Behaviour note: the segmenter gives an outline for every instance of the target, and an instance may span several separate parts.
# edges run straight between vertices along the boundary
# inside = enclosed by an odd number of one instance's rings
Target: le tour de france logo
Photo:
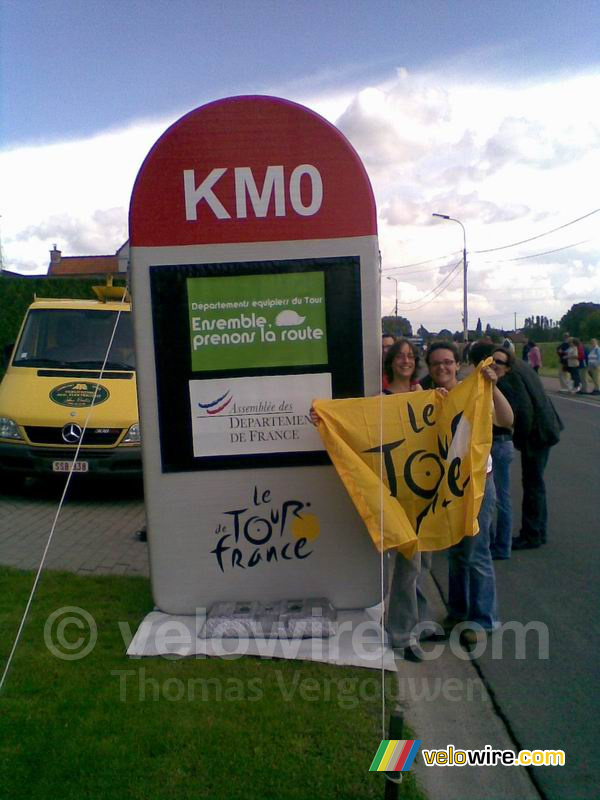
[[[398,499],[400,474],[407,491],[420,500],[421,509],[416,519],[416,534],[427,515],[450,505],[453,499],[462,498],[470,479],[470,474],[463,475],[462,470],[463,459],[469,448],[471,437],[471,425],[461,410],[452,418],[449,433],[436,435],[436,451],[418,446],[421,435],[434,428],[436,424],[434,404],[425,405],[419,418],[409,401],[407,408],[413,446],[407,449],[402,447],[407,442],[406,438],[380,444],[363,452],[382,454],[386,476],[391,496]],[[403,465],[397,466],[394,451],[398,449],[406,455]]]
[[[316,515],[308,510],[311,502],[294,499],[275,500],[270,489],[264,489],[254,486],[250,501],[241,507],[223,511],[224,521],[215,528],[216,543],[211,551],[222,573],[236,569],[249,569],[259,566],[274,566],[280,562],[308,559],[312,553],[311,545],[320,536],[320,522]]]

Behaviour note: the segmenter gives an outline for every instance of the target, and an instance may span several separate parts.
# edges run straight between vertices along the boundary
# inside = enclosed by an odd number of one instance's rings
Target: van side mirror
[[[2,353],[2,365],[7,369],[14,347],[15,343],[11,343],[4,346]]]

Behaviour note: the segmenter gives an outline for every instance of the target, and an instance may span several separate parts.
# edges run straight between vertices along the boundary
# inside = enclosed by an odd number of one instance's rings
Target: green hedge
[[[49,278],[45,277],[35,278],[26,277],[20,278],[1,276],[0,278],[0,349],[10,343],[14,343],[27,308],[33,302],[34,294],[39,298],[59,298],[63,297],[88,299],[95,297],[91,286],[101,285],[105,282],[99,278]],[[124,280],[115,280],[115,285],[124,285]]]

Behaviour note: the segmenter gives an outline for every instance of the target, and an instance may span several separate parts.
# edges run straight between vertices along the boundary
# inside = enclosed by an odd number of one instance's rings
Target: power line
[[[437,271],[443,269],[445,265],[438,266],[429,268],[422,270],[412,270],[405,272],[398,273],[396,277],[401,281],[404,275],[425,274],[425,273]],[[390,270],[399,269],[403,269],[395,267],[396,268],[389,268]]]
[[[509,248],[535,240],[570,226],[580,221],[600,212],[600,208],[592,211],[571,221],[545,232],[529,238],[516,242],[502,246],[483,250],[475,250],[471,253],[478,254],[483,254]]]
[[[443,292],[456,276],[459,268],[463,264],[461,259],[453,268],[451,272],[446,275],[438,285],[417,300],[406,303],[398,304],[404,306],[408,306],[416,303],[420,303],[416,307],[402,309],[408,311],[416,310],[434,300]],[[430,293],[434,295],[432,298],[426,299]],[[426,302],[420,302],[424,300]]]
[[[460,272],[457,270],[455,270],[450,281],[437,292],[433,297],[417,306],[414,308],[406,310],[409,311],[414,311],[419,309],[429,304],[434,302],[448,287],[453,281]]]
[[[398,267],[390,267],[382,269],[382,272],[407,269],[411,267],[422,266],[422,265],[449,258],[459,254],[462,251],[453,251],[452,253],[422,261],[409,264]]]
[[[517,242],[497,247],[480,250],[475,250],[469,251],[473,254],[483,254],[505,249],[533,241],[570,226],[591,216],[600,212],[600,207],[564,224],[540,234],[528,238]],[[453,251],[452,253],[400,266],[383,268],[381,272],[388,272],[407,269],[412,267],[416,267],[431,263],[457,255],[461,251]]]
[[[452,271],[445,276],[439,284],[420,298],[416,300],[403,303],[399,302],[397,306],[410,306],[415,303],[421,304],[413,308],[402,308],[402,310],[408,313],[432,302],[443,292],[456,276],[458,273],[458,268],[462,263],[462,259],[453,267]],[[428,295],[434,293],[434,296],[422,302]],[[394,306],[388,315],[388,316],[392,316],[392,310],[396,307]]]
[[[551,250],[513,258],[489,261],[485,261],[482,263],[489,263],[489,264],[510,262],[539,257],[567,250],[594,240],[592,239],[587,239],[562,247]]]
[[[448,282],[452,275],[458,268],[462,264],[462,260],[459,262],[457,262],[449,273],[441,280],[439,284],[427,292],[420,298],[416,300],[412,301],[407,301],[400,304],[405,306],[420,302],[426,297],[430,294],[434,294],[438,289]]]

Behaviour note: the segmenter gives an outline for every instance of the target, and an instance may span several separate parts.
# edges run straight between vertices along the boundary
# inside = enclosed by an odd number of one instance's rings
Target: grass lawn
[[[383,798],[384,778],[368,771],[380,741],[380,673],[375,671],[304,662],[242,659],[127,659],[119,622],[128,624],[132,634],[152,604],[148,580],[134,577],[83,577],[61,572],[46,572],[43,576],[15,659],[0,699],[0,797],[43,800],[130,800],[182,800],[202,798],[258,800],[306,800],[310,798]],[[79,660],[65,660],[52,653],[44,642],[44,626],[51,613],[68,605],[84,609],[94,618],[98,641],[89,654]],[[0,566],[0,670],[5,665],[33,580],[33,574]],[[408,772],[399,792],[402,798],[422,798]],[[64,631],[68,646],[86,633],[72,625]],[[52,627],[55,641],[59,628]]]

